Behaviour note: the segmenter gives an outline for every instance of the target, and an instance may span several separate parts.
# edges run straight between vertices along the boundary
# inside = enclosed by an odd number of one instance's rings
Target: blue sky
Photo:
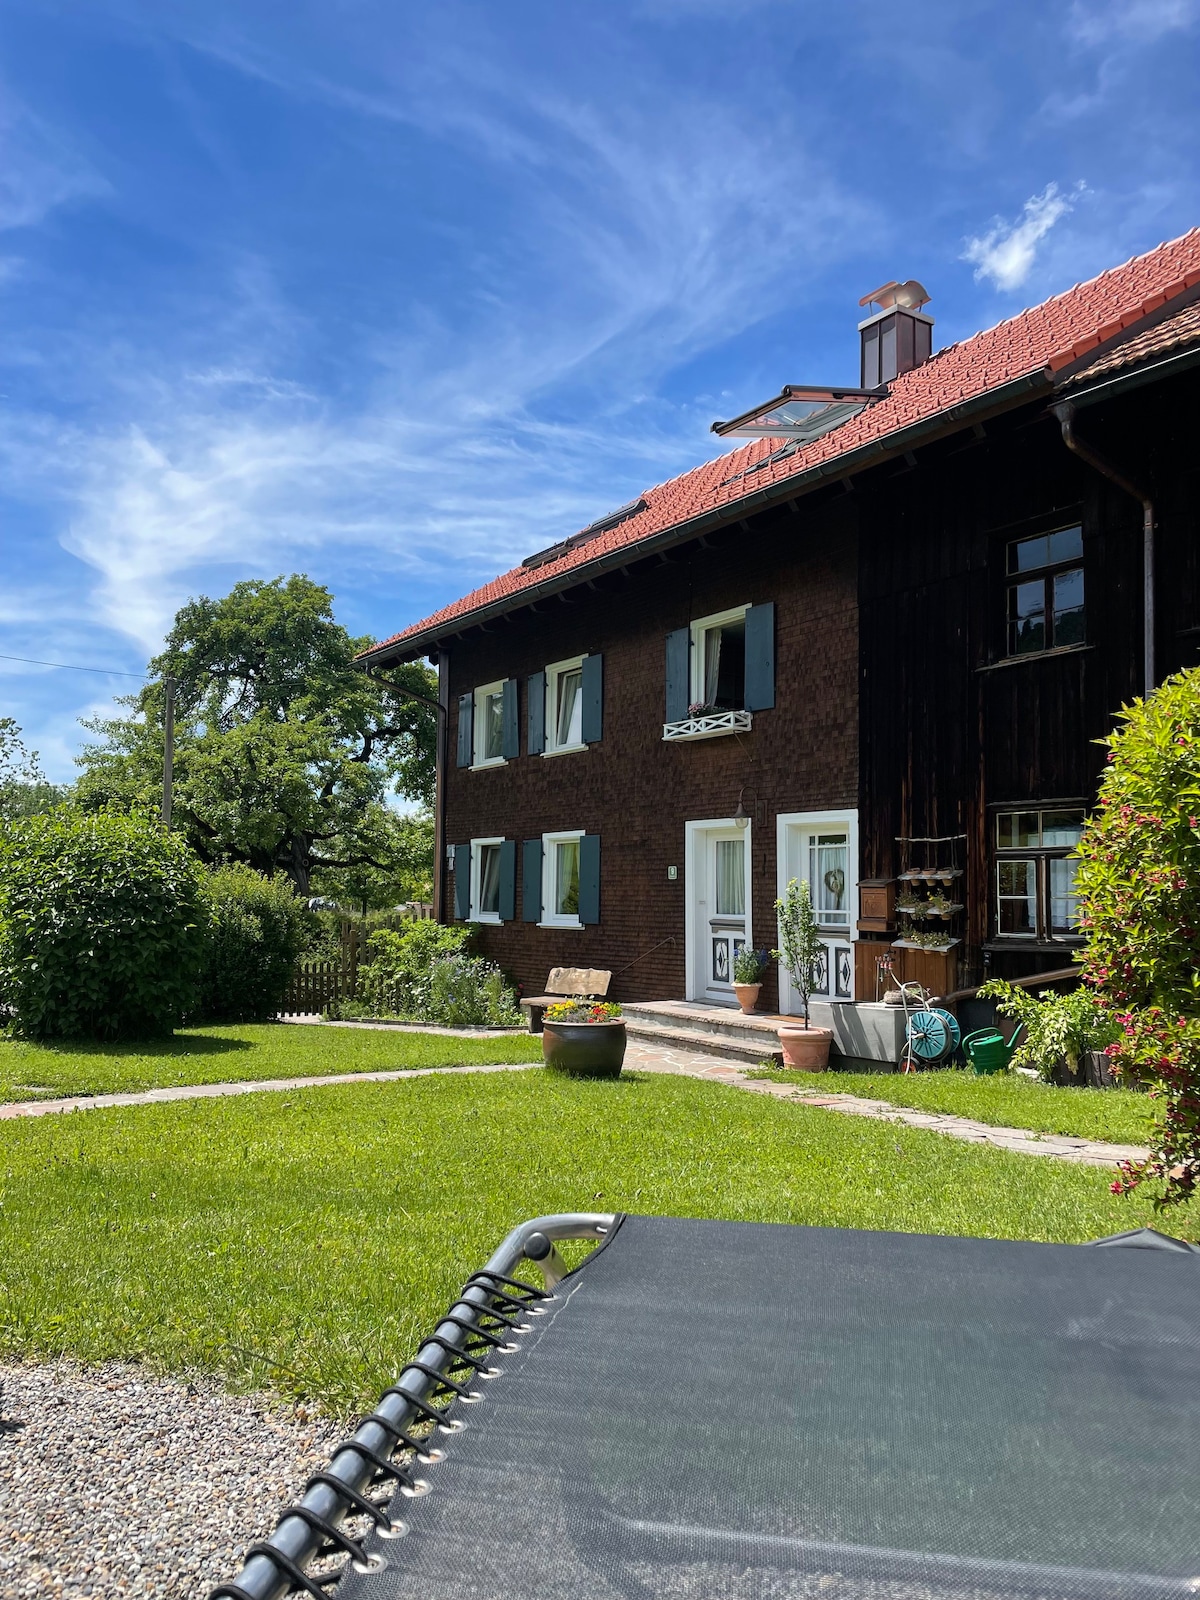
[[[333,589],[339,618],[354,631],[382,637],[716,450],[708,426],[793,382],[857,381],[857,298],[888,278],[920,277],[932,293],[936,345],[967,335],[1200,222],[1199,0],[912,0],[904,7],[867,0],[664,0],[491,4],[359,0],[7,0],[0,25],[0,652],[138,672],[189,595],[224,593],[237,579],[303,570]],[[70,778],[81,717],[107,707],[130,681],[0,662],[0,713],[16,717],[55,778]]]

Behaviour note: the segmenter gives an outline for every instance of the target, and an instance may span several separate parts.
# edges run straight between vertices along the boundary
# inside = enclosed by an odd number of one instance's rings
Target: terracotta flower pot
[[[543,1054],[546,1065],[574,1076],[602,1078],[617,1078],[621,1072],[626,1046],[626,1031],[624,1020],[616,1019],[600,1023],[545,1022],[542,1035]]]
[[[815,1027],[804,1028],[803,1023],[793,1026],[781,1026],[778,1031],[785,1067],[808,1071],[821,1071],[826,1069],[833,1035],[830,1029]]]
[[[733,987],[741,1011],[745,1014],[749,1014],[754,1011],[762,985],[760,983],[748,984],[735,983]]]

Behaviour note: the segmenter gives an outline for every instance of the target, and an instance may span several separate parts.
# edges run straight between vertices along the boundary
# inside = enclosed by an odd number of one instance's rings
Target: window
[[[580,916],[580,848],[581,832],[546,834],[542,840],[543,848],[542,924],[551,926],[582,927]]]
[[[845,828],[835,831],[819,831],[808,835],[809,880],[816,919],[822,929],[848,930],[850,922],[847,891],[848,871],[848,838]]]
[[[691,623],[691,705],[717,711],[745,710],[746,654],[746,606]]]
[[[1078,935],[1077,899],[1075,889],[1076,863],[1071,854],[1081,835],[1085,816],[1082,808],[1003,811],[996,818],[996,926],[998,937],[1041,941],[1068,938]]]
[[[545,753],[557,753],[584,748],[583,733],[583,662],[581,657],[546,667]]]
[[[1006,547],[1008,655],[1012,656],[1035,653],[1085,643],[1084,580],[1082,530],[1078,525],[1043,535],[1012,541]]]
[[[473,765],[477,767],[498,764],[504,761],[504,683],[500,682],[476,689],[474,698],[475,716]]]
[[[471,853],[470,920],[482,922],[501,922],[501,864],[503,839],[472,840]]]

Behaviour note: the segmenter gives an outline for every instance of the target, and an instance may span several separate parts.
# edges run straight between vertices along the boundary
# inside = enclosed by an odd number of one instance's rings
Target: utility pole
[[[164,742],[162,808],[162,822],[165,829],[169,829],[171,824],[173,795],[174,718],[175,700],[175,678],[169,674],[164,680],[165,701],[164,706]]]

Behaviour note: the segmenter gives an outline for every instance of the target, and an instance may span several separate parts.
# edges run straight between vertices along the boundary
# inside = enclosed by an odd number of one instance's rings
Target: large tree
[[[24,744],[20,728],[10,717],[0,717],[0,823],[50,811],[65,798],[65,790],[49,782],[41,768],[38,753],[30,750]]]
[[[176,684],[176,742],[173,820],[203,859],[242,861],[268,875],[284,871],[302,895],[311,893],[313,875],[369,869],[387,876],[404,866],[401,833],[390,825],[387,799],[392,793],[429,806],[433,796],[436,742],[436,680],[427,666],[407,665],[389,671],[390,687],[367,675],[353,658],[373,640],[352,637],[335,621],[329,591],[300,574],[240,583],[223,599],[198,598],[183,607],[149,671],[154,681],[124,702],[127,714],[86,724],[101,739],[81,754],[77,798],[84,807],[156,805],[161,793],[166,677]]]

